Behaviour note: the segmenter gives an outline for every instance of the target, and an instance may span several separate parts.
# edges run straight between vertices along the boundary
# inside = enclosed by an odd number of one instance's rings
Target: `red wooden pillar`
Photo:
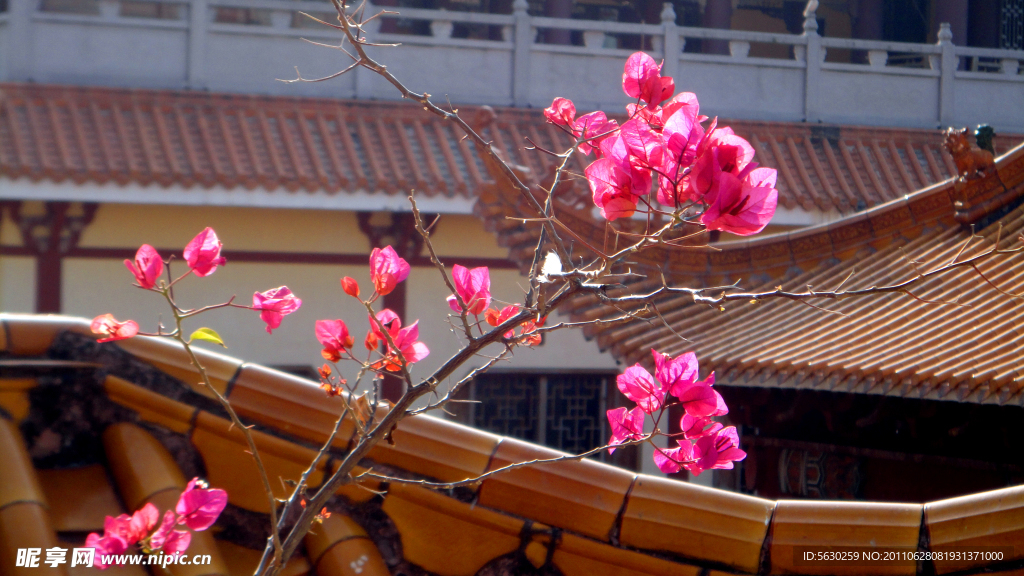
[[[853,37],[857,39],[874,40],[881,40],[884,32],[883,12],[884,8],[883,0],[859,0],[856,9],[856,14],[853,20]],[[867,52],[863,50],[853,50],[851,58],[854,63],[867,63]]]
[[[733,5],[731,0],[707,0],[704,13],[703,24],[704,28],[731,29],[731,21]],[[729,54],[729,46],[728,41],[722,40],[716,40],[704,39],[703,44],[705,53],[714,54]]]
[[[544,7],[544,15],[548,17],[567,19],[571,18],[573,9],[573,0],[545,0]],[[546,43],[551,44],[569,45],[572,43],[571,38],[571,31],[566,29],[547,29],[545,35]]]
[[[938,25],[944,22],[949,23],[953,34],[952,42],[957,45],[963,46],[967,44],[968,36],[968,25],[969,5],[968,0],[943,0],[934,4],[935,16],[935,30],[931,31],[933,33],[938,30]]]
[[[83,204],[77,207],[67,202],[45,202],[43,214],[26,214],[24,203],[14,203],[10,206],[11,217],[21,233],[25,249],[36,257],[36,313],[61,313],[62,271],[63,258],[77,247],[81,232],[93,219],[98,205],[90,203]]]

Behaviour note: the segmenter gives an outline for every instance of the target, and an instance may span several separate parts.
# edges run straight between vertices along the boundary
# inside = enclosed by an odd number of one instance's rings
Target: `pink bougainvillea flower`
[[[699,114],[699,102],[696,94],[689,92],[681,92],[673,96],[659,111],[661,116],[655,120],[663,119],[665,122],[652,122],[652,128],[656,129],[659,125],[667,127],[667,121],[678,112],[682,112],[692,123],[697,124],[706,120],[708,118]]]
[[[679,399],[687,413],[697,417],[722,415],[728,413],[724,400],[719,393],[712,388],[714,381],[714,373],[702,381],[697,381],[699,368],[696,356],[693,352],[681,355],[673,359],[652,349],[656,370],[656,378],[666,388],[668,393]]]
[[[725,172],[742,179],[758,165],[752,162],[754,151],[753,147],[743,138],[734,134],[731,128],[723,127],[708,131],[706,138],[700,144],[699,155],[687,180],[687,184],[691,198],[711,204],[714,200],[715,184],[719,174]]]
[[[643,436],[643,427],[646,413],[638,406],[629,411],[624,407],[606,411],[612,434],[608,442],[609,446],[608,453],[613,454],[617,446],[629,440],[640,440]]]
[[[191,270],[198,276],[203,277],[211,275],[218,266],[226,265],[226,259],[220,255],[222,246],[213,228],[207,227],[188,243],[184,250],[184,257]]]
[[[634,185],[630,170],[609,158],[600,158],[589,165],[585,170],[586,177],[591,187],[594,203],[601,211],[602,216],[610,221],[619,218],[632,216],[636,209],[639,198],[633,193]]]
[[[625,370],[625,371],[617,377],[617,386],[629,399],[637,403],[642,410],[649,414],[661,408],[665,398],[666,389],[644,368],[639,363]]]
[[[129,519],[128,526],[128,536],[127,540],[129,544],[133,544],[146,537],[149,533],[157,524],[159,520],[159,510],[152,503],[148,503],[133,514]]]
[[[694,447],[695,462],[687,467],[694,475],[699,475],[702,471],[712,469],[733,469],[733,461],[740,461],[746,457],[746,453],[739,448],[739,438],[735,427],[730,426],[703,436],[696,440]]]
[[[544,115],[551,124],[566,126],[572,126],[575,118],[576,110],[574,104],[568,99],[560,97],[556,97],[553,101],[551,106],[544,110]]]
[[[179,554],[184,552],[190,545],[192,536],[191,532],[180,530],[172,530],[166,537],[162,549],[167,554]]]
[[[669,356],[651,349],[656,368],[655,373],[657,380],[661,382],[663,386],[669,389],[669,393],[675,395],[680,386],[688,386],[697,381],[699,367],[696,355],[691,352],[683,354],[673,359]]]
[[[374,316],[370,318],[371,333],[379,339],[387,341],[382,330],[390,331],[397,321],[397,326],[400,327],[401,321],[396,313],[389,309],[383,309]]]
[[[101,570],[105,569],[111,565],[101,560],[106,556],[123,554],[127,550],[128,546],[124,540],[115,536],[101,536],[96,533],[90,533],[87,537],[85,543],[85,547],[93,548],[97,551],[94,556],[94,562],[93,566]]]
[[[410,265],[403,259],[396,252],[390,245],[383,249],[373,248],[370,258],[371,279],[378,294],[382,296],[388,294],[394,290],[397,285],[408,277],[410,270]]]
[[[673,393],[679,400],[687,414],[697,417],[717,416],[727,414],[728,410],[724,401],[720,394],[716,391],[705,381],[700,381]],[[711,378],[713,384],[713,374]]]
[[[191,542],[191,533],[185,530],[175,530],[175,525],[184,524],[193,530],[200,531],[209,529],[226,505],[227,497],[223,490],[209,489],[199,479],[192,479],[180,497],[175,510],[166,510],[161,523],[158,509],[149,502],[130,516],[123,514],[116,517],[106,516],[104,523],[104,534],[90,533],[84,545],[95,549],[94,566],[102,570],[110,565],[101,560],[106,556],[123,554],[133,545],[138,544],[143,552],[150,553],[161,551],[167,554],[183,553]],[[156,530],[149,534],[155,526]]]
[[[623,144],[628,152],[629,157],[628,161],[630,165],[643,170],[650,170],[662,167],[665,148],[663,139],[661,134],[651,129],[649,124],[638,119],[631,119],[622,125],[619,132]],[[649,178],[642,189],[633,191],[638,195],[643,195],[649,192],[650,186]]]
[[[573,125],[573,133],[575,137],[586,141],[580,143],[578,149],[585,154],[589,155],[592,150],[599,150],[600,143],[605,139],[613,135],[618,128],[617,121],[608,119],[605,113],[601,111],[595,111],[579,117]]]
[[[161,550],[166,554],[172,554],[184,552],[189,546],[191,539],[191,534],[187,531],[173,529],[177,523],[176,516],[174,511],[168,510],[165,514],[160,526],[149,539],[149,548],[154,551]]]
[[[329,361],[336,362],[340,360],[343,353],[347,350],[351,349],[354,344],[354,339],[350,334],[346,324],[341,320],[317,320],[315,323],[315,333],[318,340],[323,347],[322,356]]]
[[[100,569],[105,569],[109,564],[103,563],[100,559],[101,555],[110,555],[123,554],[131,546],[147,538],[149,531],[156,526],[159,519],[159,511],[153,504],[148,503],[132,515],[122,514],[116,517],[107,516],[104,521],[104,532],[103,537],[96,533],[89,534],[86,539],[86,546],[96,549],[97,553],[93,564]]]
[[[184,524],[194,531],[201,531],[208,529],[216,520],[227,504],[227,495],[225,491],[220,489],[210,489],[197,478],[193,478],[188,484],[178,501],[175,510],[178,516],[177,523]]]
[[[104,522],[104,537],[116,538],[127,546],[135,544],[145,533],[141,535],[135,533],[131,525],[131,517],[126,514],[122,514],[116,517],[106,516]]]
[[[648,129],[640,122],[636,122],[631,126],[624,126],[625,134],[620,127],[619,133],[602,140],[600,144],[601,157],[612,160],[619,167],[629,173],[630,181],[630,193],[635,196],[644,196],[650,192],[652,183],[651,167],[659,165],[662,155],[660,149],[661,136]]]
[[[640,122],[630,120],[616,135],[603,139],[600,144],[601,157],[586,168],[585,173],[591,188],[595,204],[600,208],[603,216],[609,220],[632,216],[640,197],[649,193],[652,185],[651,167],[660,164],[663,156],[663,147],[660,143],[660,135],[653,133]]]
[[[147,289],[153,288],[163,269],[163,262],[157,251],[151,245],[145,244],[138,249],[133,263],[130,259],[123,261],[129,270],[135,277],[140,287]]]
[[[131,319],[124,322],[118,322],[111,313],[95,317],[90,326],[92,333],[105,336],[106,337],[96,340],[100,343],[125,339],[133,337],[137,335],[139,331],[139,325]]]
[[[452,275],[456,291],[467,307],[468,312],[477,315],[483,313],[489,305],[491,300],[489,271],[487,267],[468,269],[457,264],[453,266]],[[456,312],[462,312],[455,294],[448,296],[447,301],[451,309]]]
[[[298,310],[302,304],[302,300],[298,298],[285,286],[262,292],[255,292],[253,298],[253,309],[261,311],[260,317],[266,324],[266,331],[272,334],[272,330],[280,326],[283,316],[290,314]]]
[[[395,346],[401,353],[400,358],[389,345],[387,358],[389,358],[384,368],[390,371],[399,371],[401,367],[401,357],[405,360],[406,364],[411,364],[419,361],[429,356],[429,350],[425,343],[418,341],[418,320],[411,325],[393,332],[392,336]]]
[[[402,328],[400,319],[391,309],[383,309],[375,315],[376,321],[371,320],[371,330],[367,337],[367,345],[368,349],[371,337],[375,340],[386,344],[385,358],[372,366],[376,369],[384,368],[389,371],[401,371],[403,358],[406,364],[413,364],[429,356],[429,349],[425,343],[418,341],[418,320],[408,327]],[[384,333],[378,328],[378,324],[384,327],[394,344],[389,343]]]
[[[688,413],[683,415],[680,424],[680,428],[684,435],[684,438],[692,440],[700,437],[706,434],[713,434],[722,429],[723,425],[721,423],[712,421],[709,417],[695,417]]]
[[[767,168],[759,168],[752,170],[742,181],[728,172],[721,172],[716,180],[715,191],[715,198],[701,217],[700,221],[709,230],[720,230],[743,236],[747,236],[760,232],[768,224],[775,212],[778,199],[778,192],[775,188],[777,175],[776,170]]]
[[[676,473],[685,467],[689,467],[693,461],[695,456],[695,452],[693,444],[688,440],[677,440],[677,447],[672,449],[662,448],[656,449],[653,456],[655,462],[657,466],[662,472],[667,474]]]
[[[636,52],[627,59],[622,77],[623,89],[627,95],[651,106],[657,106],[675,92],[674,80],[670,77],[661,77],[661,66],[656,63],[653,58],[642,52]]]
[[[659,170],[659,187],[657,197],[660,204],[675,207],[691,199],[687,190],[688,171],[696,159],[698,146],[705,133],[699,122],[696,109],[696,99],[693,106],[682,106],[666,120],[662,135],[665,140],[664,166]]]

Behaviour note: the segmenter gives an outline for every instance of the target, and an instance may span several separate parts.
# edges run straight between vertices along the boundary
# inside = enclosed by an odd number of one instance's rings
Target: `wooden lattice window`
[[[489,373],[479,376],[470,387],[468,397],[472,402],[463,405],[460,418],[475,427],[501,435],[523,439],[571,453],[581,453],[606,443],[610,435],[606,412],[626,401],[616,389],[615,373],[597,372],[545,373]],[[603,451],[597,459],[633,469],[636,465],[635,448],[618,450],[612,457]]]
[[[1001,9],[1000,47],[1006,49],[1012,49],[1017,50],[1024,49],[1024,0],[1002,0]]]

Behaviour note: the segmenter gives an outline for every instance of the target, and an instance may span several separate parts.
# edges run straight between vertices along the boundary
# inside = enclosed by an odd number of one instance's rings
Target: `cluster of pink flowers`
[[[661,75],[661,65],[639,51],[628,58],[622,77],[623,91],[635,101],[627,106],[628,119],[621,124],[600,111],[577,116],[573,102],[557,97],[544,112],[548,121],[574,136],[579,151],[597,158],[584,170],[596,205],[607,220],[632,217],[642,202],[648,212],[671,216],[675,221],[698,222],[708,229],[748,236],[763,230],[774,214],[778,198],[776,170],[757,166],[752,145],[716,120],[700,114],[697,96],[686,91],[675,95],[675,80]],[[696,356],[692,352],[673,359],[654,350],[654,376],[637,363],[617,378],[618,387],[637,407],[609,410],[607,414],[612,431],[609,452],[626,442],[652,441],[643,429],[648,415],[657,423],[669,407],[678,406],[683,410],[679,433],[668,435],[675,446],[655,449],[654,462],[666,473],[731,467],[745,457],[735,428],[712,420],[729,412],[722,397],[714,388],[714,373],[700,381]],[[359,283],[351,277],[341,278],[341,290],[367,307],[369,327],[364,342],[368,357],[362,362],[353,355],[355,339],[344,321],[339,319],[316,320],[314,330],[323,358],[332,364],[347,358],[378,374],[399,371],[426,358],[431,351],[419,338],[418,319],[407,326],[391,308],[374,312],[374,304],[409,278],[411,267],[392,246],[372,249],[368,264],[373,293],[362,301]],[[447,297],[448,308],[460,315],[467,328],[484,333],[484,324],[500,328],[504,345],[539,346],[544,318],[524,319],[516,304],[493,308],[489,268],[454,265],[451,276],[454,293]],[[199,531],[201,512],[187,513],[189,499],[216,498],[198,495],[222,491],[196,490],[191,482],[177,508],[177,518],[169,510],[159,528],[147,537],[159,520],[155,508],[148,505],[134,515],[108,519],[107,534],[90,536],[92,544],[105,550],[122,550],[141,541],[144,550],[178,551],[188,545],[189,533],[171,530],[177,522]],[[126,265],[141,288],[167,294],[172,285],[191,274],[206,278],[226,263],[219,238],[212,228],[205,228],[182,251],[190,270],[178,279],[159,280],[169,266],[154,247],[144,244]],[[224,304],[259,311],[268,333],[279,327],[284,317],[298,310],[303,303],[286,285],[254,294],[251,306]],[[93,320],[92,330],[103,337],[100,343],[139,335],[139,325],[130,320],[121,323],[108,313]],[[326,364],[319,370],[329,395],[342,393]]]
[[[403,328],[401,318],[390,309],[384,309],[369,318],[370,329],[364,341],[365,348],[371,352],[378,350],[381,343],[385,343],[385,350],[381,359],[371,364],[373,370],[399,371],[403,360],[407,365],[420,361],[429,355],[429,348],[418,339],[419,335],[418,320],[411,325]],[[369,259],[370,275],[375,291],[368,304],[390,293],[408,277],[411,267],[390,245],[382,249],[374,248]],[[355,342],[344,320],[316,320],[314,333],[322,348],[322,357],[331,362],[337,362],[347,355],[354,359],[351,352]],[[341,279],[342,291],[359,300],[360,290],[358,282],[349,276]],[[331,371],[326,365],[321,370],[321,376],[328,380]],[[328,393],[334,392],[334,388],[327,387]]]
[[[714,372],[703,380],[698,380],[699,363],[694,353],[686,353],[674,359],[652,350],[656,370],[653,376],[639,364],[626,369],[617,379],[618,388],[631,400],[638,404],[632,410],[622,407],[606,412],[612,432],[609,451],[614,453],[615,447],[628,441],[645,439],[644,426],[646,416],[661,412],[671,405],[679,405],[686,411],[680,423],[681,438],[676,438],[676,448],[656,449],[653,460],[664,473],[673,473],[685,469],[696,475],[707,469],[731,469],[734,461],[742,460],[747,455],[739,447],[739,439],[734,426],[726,427],[710,418],[727,414],[728,410],[722,397],[714,388]]]
[[[226,260],[221,254],[222,244],[213,228],[207,227],[190,241],[183,250],[183,256],[189,268],[189,273],[203,278],[214,273],[218,267],[226,265]],[[296,297],[286,285],[261,292],[254,292],[251,309],[260,311],[260,317],[266,324],[266,331],[270,333],[281,324],[283,317],[298,310],[303,301]],[[139,287],[149,290],[157,290],[157,283],[165,267],[165,262],[156,249],[145,243],[138,250],[133,260],[124,260],[125,265],[135,278]],[[139,334],[139,325],[133,320],[118,322],[111,313],[95,317],[91,325],[91,332],[103,336],[98,342],[107,342],[130,338]],[[176,280],[169,283],[173,286]]]
[[[379,371],[400,371],[403,364],[408,365],[421,361],[429,355],[429,347],[419,339],[418,320],[407,326],[403,326],[402,320],[394,311],[385,308],[368,317],[370,328],[364,340],[364,347],[372,353],[384,347],[381,358],[367,362],[371,369]],[[519,312],[519,308],[513,304],[501,310],[489,308],[492,301],[489,270],[486,266],[471,269],[455,264],[451,272],[455,293],[447,297],[447,303],[453,312],[471,314],[479,318],[482,313],[486,322],[492,326],[498,326]],[[372,304],[377,298],[393,291],[399,283],[407,279],[411,266],[390,246],[372,250],[369,262],[371,282],[375,291],[365,305]],[[344,358],[356,359],[351,353],[355,340],[345,322],[339,319],[316,321],[314,333],[322,347],[321,355],[330,362],[337,362]],[[520,330],[518,337],[514,329],[504,332],[505,339],[521,345],[533,346],[541,344],[541,336],[535,331],[543,322],[526,321],[517,326]],[[349,276],[341,279],[342,290],[351,297],[359,299],[361,291],[358,282]],[[324,388],[331,394],[338,392],[329,380],[333,371],[326,365],[320,370],[322,379],[326,381]]]
[[[638,51],[627,60],[622,82],[625,93],[637,102],[627,106],[629,119],[620,126],[601,112],[593,112],[576,118],[575,105],[565,98],[556,98],[544,113],[549,122],[563,127],[577,139],[580,151],[588,154],[593,151],[597,159],[584,170],[597,206],[607,220],[633,216],[638,203],[656,189],[657,202],[673,211],[696,206],[700,214],[700,223],[710,230],[719,230],[741,235],[750,235],[762,231],[773,215],[777,206],[776,171],[753,163],[754,148],[727,127],[717,127],[717,117],[706,128],[701,124],[709,119],[699,114],[699,103],[694,93],[684,92],[671,96],[676,87],[672,78],[661,76],[661,67],[647,54]]]
[[[138,545],[144,553],[178,554],[184,552],[191,543],[191,533],[186,530],[177,530],[177,526],[185,526],[194,531],[203,531],[211,527],[227,504],[227,493],[220,489],[209,489],[203,481],[196,478],[190,481],[181,495],[174,510],[167,510],[161,522],[158,508],[149,502],[130,516],[123,514],[116,517],[107,516],[104,523],[104,534],[91,533],[87,536],[85,545],[97,550],[95,565],[102,570],[110,565],[103,562],[103,556],[124,554],[131,546]]]

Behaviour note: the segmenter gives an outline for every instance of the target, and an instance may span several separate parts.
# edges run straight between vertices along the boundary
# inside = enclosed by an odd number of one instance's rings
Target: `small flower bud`
[[[341,285],[345,293],[353,297],[358,298],[360,293],[359,285],[356,280],[347,276],[341,279]]]
[[[372,330],[367,333],[366,338],[364,342],[365,349],[372,351],[377,349],[379,340]]]

